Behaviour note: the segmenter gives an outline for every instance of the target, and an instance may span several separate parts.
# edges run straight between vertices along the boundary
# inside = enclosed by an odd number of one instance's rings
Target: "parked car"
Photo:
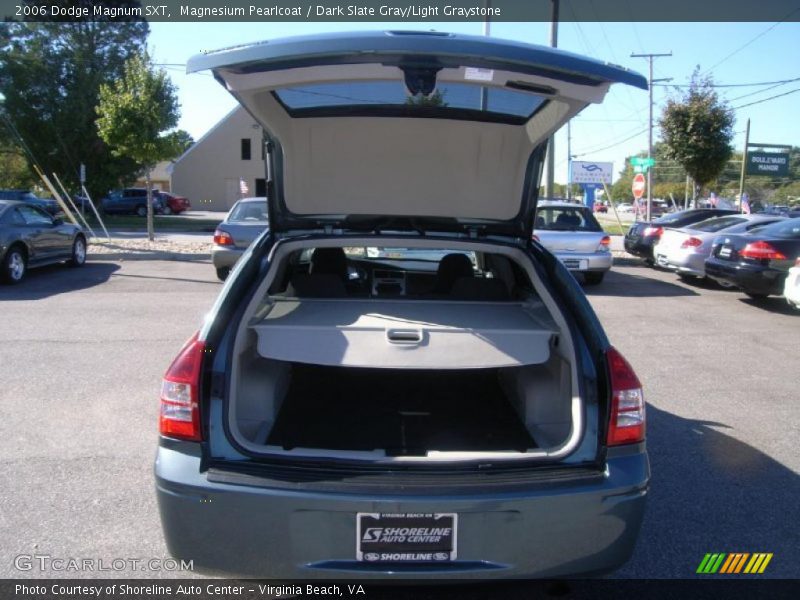
[[[599,202],[595,202],[593,206],[593,208],[594,212],[603,213],[607,213],[608,211],[608,206],[604,204]]]
[[[610,250],[611,238],[605,232],[587,207],[568,203],[539,201],[534,227],[534,236],[544,247],[555,255],[570,271],[581,273],[586,283],[591,285],[598,284],[602,281],[606,272],[612,267],[613,259]]]
[[[101,199],[101,207],[105,214],[134,214],[143,217],[147,215],[147,192],[146,188],[125,188],[121,190],[112,191],[105,197]],[[158,214],[162,213],[164,208],[164,204],[158,191],[154,190],[152,196],[152,204],[154,212]]]
[[[617,205],[616,204],[616,208],[617,212],[624,213],[630,213],[634,212],[634,208],[632,204],[630,203],[621,203]]]
[[[268,228],[241,257],[199,333],[187,342],[165,374],[160,401],[160,444],[154,469],[162,527],[171,555],[193,560],[195,569],[279,578],[347,576],[361,578],[554,577],[614,570],[626,562],[635,547],[648,488],[649,468],[644,442],[645,413],[641,384],[627,361],[610,344],[585,295],[563,264],[531,238],[547,136],[619,81],[646,89],[646,79],[625,69],[550,48],[484,37],[424,32],[366,32],[292,38],[194,56],[187,71],[210,69],[265,129],[280,153],[272,153]],[[389,260],[347,257],[344,247],[451,248],[434,270],[399,269]],[[352,265],[365,276],[358,286],[346,279]],[[430,292],[412,292],[421,281],[434,283]],[[435,89],[447,102],[426,101]],[[479,267],[474,269],[465,252],[475,253]]]
[[[789,269],[784,285],[784,296],[789,304],[800,310],[800,255],[796,260],[794,266]]]
[[[81,228],[63,221],[28,203],[10,200],[0,200],[0,275],[5,282],[14,284],[22,281],[28,269],[65,261],[74,266],[82,266],[86,259],[86,238]]]
[[[789,269],[795,265],[797,257],[800,257],[800,218],[785,219],[762,228],[751,234],[727,235],[719,236],[714,240],[710,255],[705,264],[706,275],[712,279],[738,287],[753,299],[761,299],[771,295],[781,295],[784,290],[784,285]]]
[[[162,213],[166,215],[175,214],[179,214],[188,210],[191,208],[191,204],[188,198],[170,193],[161,191],[159,195],[162,202]]]
[[[625,250],[629,253],[642,258],[649,264],[654,264],[653,248],[663,233],[665,227],[679,228],[688,226],[712,217],[738,214],[737,211],[710,208],[708,209],[691,209],[665,215],[651,222],[641,221],[634,222],[626,234],[624,240]]]
[[[212,263],[219,279],[225,281],[231,269],[254,240],[265,231],[268,225],[267,206],[266,198],[253,197],[239,200],[233,206],[226,217],[216,230],[213,239],[214,245],[212,249]]]
[[[656,264],[660,267],[675,270],[680,277],[705,277],[705,261],[710,254],[713,241],[720,234],[733,234],[746,233],[756,228],[768,225],[782,219],[778,216],[738,214],[712,218],[683,228],[666,228],[653,249]]]
[[[51,198],[40,198],[28,190],[0,190],[0,200],[11,200],[22,201],[41,209],[47,212],[51,215],[56,215],[61,212],[61,208],[57,201]]]

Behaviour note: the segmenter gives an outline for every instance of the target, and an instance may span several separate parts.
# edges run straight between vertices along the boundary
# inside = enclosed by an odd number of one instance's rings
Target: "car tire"
[[[14,245],[7,251],[2,263],[2,280],[11,284],[16,284],[22,281],[27,271],[27,258],[25,250],[20,245]]]
[[[682,281],[687,282],[696,282],[701,279],[697,276],[692,274],[686,273],[677,273],[678,278]]]
[[[217,276],[221,281],[225,281],[227,278],[230,272],[230,268],[226,267],[221,267],[223,268],[216,268],[216,272]]]
[[[604,278],[605,272],[586,272],[583,274],[584,280],[586,285],[597,285],[601,283]]]
[[[746,295],[750,298],[755,301],[760,301],[764,300],[768,298],[768,294],[757,293],[749,292],[745,292]]]
[[[164,215],[172,215],[173,213],[172,209],[167,205],[165,206],[164,207],[162,213]]]
[[[81,234],[75,238],[73,243],[71,257],[68,264],[73,267],[79,267],[84,265],[86,261],[87,251],[87,245],[86,240]]]
[[[136,207],[135,212],[137,216],[142,217],[146,217],[147,213],[147,207],[144,205],[140,205]]]

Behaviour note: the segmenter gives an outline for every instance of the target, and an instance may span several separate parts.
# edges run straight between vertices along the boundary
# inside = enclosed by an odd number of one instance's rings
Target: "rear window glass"
[[[598,232],[603,230],[600,225],[588,209],[579,207],[539,207],[536,218],[534,229],[539,230],[564,231],[585,231]]]
[[[349,107],[368,109],[387,107],[402,108],[412,110],[416,107],[470,110],[522,118],[528,118],[545,102],[544,98],[530,93],[499,88],[453,83],[438,83],[433,93],[428,96],[410,96],[403,82],[397,81],[356,81],[306,85],[276,90],[275,95],[291,111],[318,109],[322,112],[326,109]]]
[[[745,222],[746,219],[738,217],[715,217],[701,222],[691,227],[697,231],[714,232]]]
[[[251,222],[256,221],[266,222],[268,218],[267,215],[267,204],[265,199],[263,202],[240,202],[233,208],[227,220],[230,222],[240,221],[247,221]]]
[[[758,229],[758,235],[765,237],[770,237],[792,239],[800,239],[800,218],[796,218],[775,223]]]

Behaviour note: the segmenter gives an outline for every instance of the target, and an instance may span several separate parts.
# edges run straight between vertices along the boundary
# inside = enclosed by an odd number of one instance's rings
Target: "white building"
[[[264,150],[262,140],[263,130],[242,107],[237,107],[201,138],[171,166],[171,192],[189,198],[195,210],[227,210],[241,197],[240,180],[244,180],[248,189],[248,196],[266,196]]]

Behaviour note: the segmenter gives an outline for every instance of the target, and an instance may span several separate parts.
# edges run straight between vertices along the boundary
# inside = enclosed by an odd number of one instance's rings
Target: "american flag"
[[[743,193],[741,196],[741,209],[743,214],[751,214],[751,209],[749,201],[749,197],[747,193]]]
[[[247,184],[243,178],[240,178],[239,187],[241,195],[244,196],[248,195],[249,191]]]

